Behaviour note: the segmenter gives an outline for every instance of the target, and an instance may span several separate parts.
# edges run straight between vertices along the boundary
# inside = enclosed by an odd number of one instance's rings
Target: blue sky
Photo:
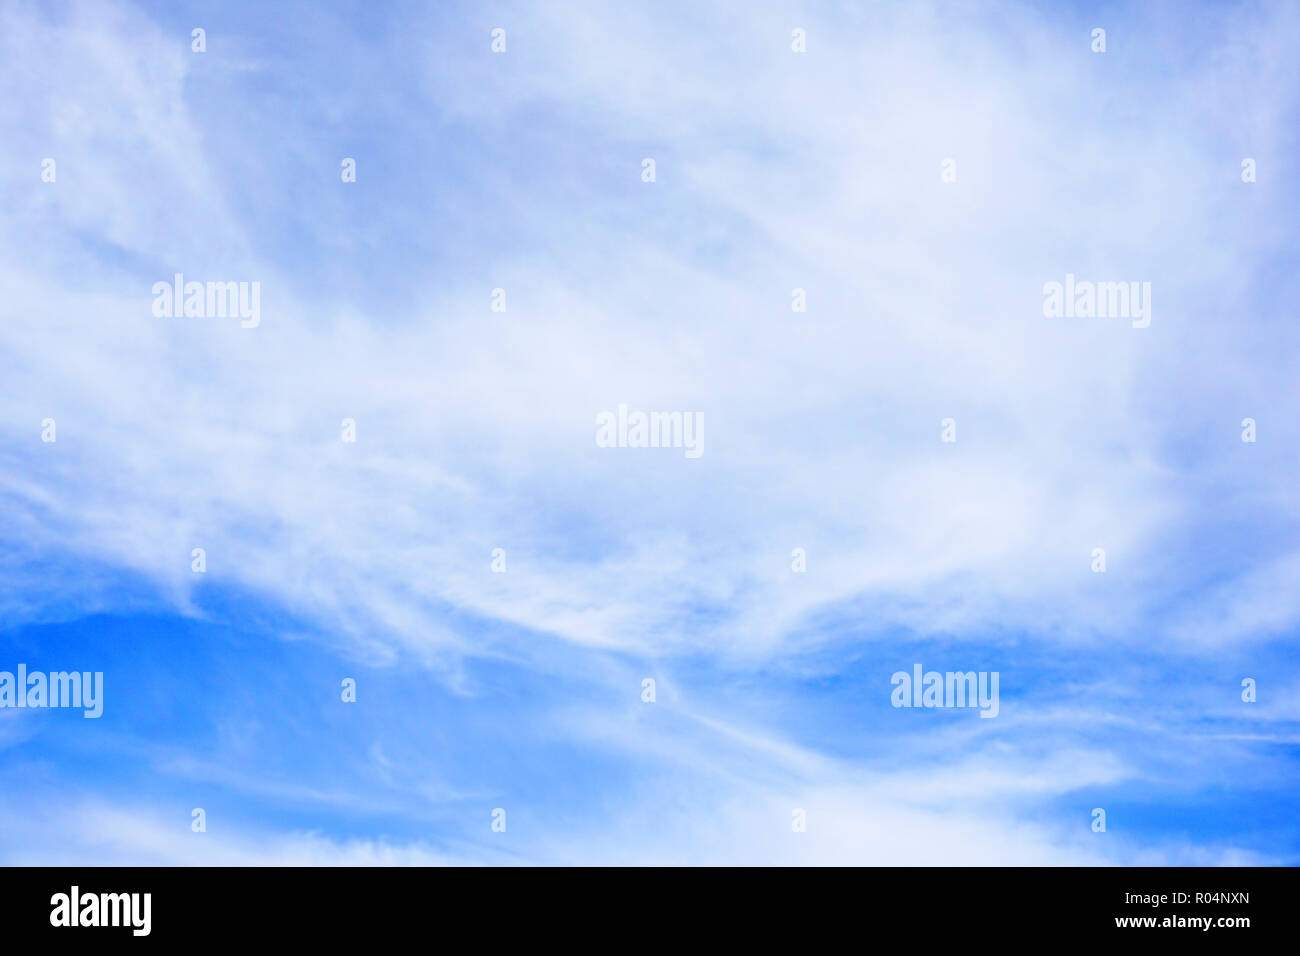
[[[8,863],[431,863],[1294,864],[1300,857],[1295,809],[1300,733],[1300,519],[1295,246],[1299,17],[1291,4],[455,4],[299,7],[81,2],[8,4],[0,15],[0,281],[0,669],[104,671],[105,712],[0,709],[0,861]],[[596,446],[595,416],[619,406],[700,413],[704,453]],[[925,669],[1000,673],[1000,712],[892,707],[891,674]],[[194,280],[259,282],[261,321],[153,315],[151,287],[179,272]],[[1065,278],[1151,283],[1151,320],[1044,317],[1043,285]]]

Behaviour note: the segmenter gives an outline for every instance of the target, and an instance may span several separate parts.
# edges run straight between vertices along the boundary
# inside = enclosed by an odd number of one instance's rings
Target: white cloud
[[[202,614],[205,586],[247,593],[302,616],[377,662],[407,652],[456,683],[460,655],[500,655],[560,669],[571,663],[536,631],[583,648],[626,650],[666,660],[718,654],[728,666],[784,665],[829,638],[905,630],[974,642],[1012,631],[1049,643],[1096,640],[1208,654],[1294,626],[1293,557],[1231,545],[1222,586],[1202,600],[1203,552],[1219,540],[1221,488],[1234,487],[1234,514],[1294,529],[1300,508],[1283,449],[1297,437],[1294,381],[1260,341],[1294,342],[1286,287],[1255,272],[1294,217],[1265,207],[1243,214],[1236,153],[1276,154],[1287,134],[1297,33],[1280,8],[1259,22],[1227,18],[1196,71],[1154,45],[1145,54],[1173,67],[1154,95],[1119,55],[1103,64],[1024,8],[991,25],[909,4],[843,27],[829,13],[809,19],[810,53],[791,55],[787,16],[699,8],[686,21],[654,11],[520,12],[507,57],[494,59],[460,33],[412,24],[402,40],[431,50],[421,88],[377,95],[376,114],[405,124],[376,132],[370,146],[481,150],[494,160],[464,183],[437,180],[485,231],[452,236],[479,271],[412,257],[403,229],[424,240],[440,230],[419,184],[387,187],[409,192],[412,223],[361,223],[332,192],[298,210],[379,302],[396,287],[417,304],[393,312],[328,301],[320,262],[294,259],[295,233],[257,234],[287,189],[314,196],[313,162],[335,173],[337,128],[312,129],[308,117],[357,120],[360,93],[294,87],[307,101],[275,123],[258,112],[233,150],[185,44],[133,9],[86,3],[57,19],[16,8],[3,14],[1,96],[22,108],[0,121],[16,203],[0,211],[1,504],[8,515],[0,606],[12,620],[114,605],[115,570],[138,575],[181,611]],[[593,832],[534,848],[539,859],[622,857],[625,845],[671,860],[1095,862],[1116,857],[1054,831],[951,801],[933,812],[911,803],[958,784],[904,775],[882,791],[809,754],[820,776],[785,793],[722,788],[704,803],[668,793],[631,809],[623,840]],[[1065,275],[1153,282],[1152,326],[1042,318],[1041,287]],[[704,457],[595,448],[595,414],[619,405],[704,412]],[[152,317],[149,287],[173,274],[261,281],[263,324]],[[210,859],[438,861],[432,850],[292,837],[263,852],[223,844]],[[94,826],[131,835],[103,853],[189,860],[193,849],[143,816],[89,807]],[[1033,793],[1068,775],[1064,759],[1033,773],[1018,762],[959,778],[974,791]],[[636,844],[632,835],[680,797],[687,812],[656,849]],[[250,96],[283,65],[257,51],[257,69],[228,71],[221,82]],[[1241,402],[1270,422],[1251,465],[1235,432]],[[1122,772],[1106,754],[1083,751],[1081,779],[1104,784]],[[788,803],[799,800],[814,821],[801,844],[788,831]],[[32,555],[96,570],[34,578]],[[1252,315],[1248,335],[1218,309],[1221,295]],[[649,187],[636,176],[642,156],[658,156],[660,181]],[[59,183],[40,184],[38,159],[58,157]],[[494,286],[508,288],[509,313],[487,310]],[[190,573],[191,547],[207,549],[207,576]],[[1088,572],[1092,548],[1107,548],[1107,575]],[[1179,600],[1184,608],[1167,629],[1150,618]],[[957,418],[957,444],[939,442],[940,419]],[[791,548],[807,548],[808,573],[790,573]],[[940,183],[939,161],[957,158],[958,183]],[[509,572],[489,572],[491,548],[506,548]],[[373,66],[385,53],[338,35]],[[809,312],[789,311],[793,287],[808,289]],[[39,442],[43,418],[58,420],[58,443]],[[339,441],[340,419],[356,419],[358,443]],[[237,177],[219,166],[226,149],[241,154]],[[517,135],[545,148],[521,156]]]

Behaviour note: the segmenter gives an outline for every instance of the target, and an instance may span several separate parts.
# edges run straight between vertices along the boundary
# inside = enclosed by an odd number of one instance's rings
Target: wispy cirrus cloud
[[[936,833],[935,857],[1029,861],[1119,859],[1050,825],[1026,837],[1012,813],[952,801],[921,812],[917,797],[976,760],[969,791],[1025,795],[1015,813],[1113,791],[1145,773],[1120,757],[1132,740],[1090,726],[1068,733],[1070,714],[1139,724],[1153,715],[1133,699],[1048,677],[1074,666],[1091,679],[1160,683],[1192,660],[1217,670],[1234,701],[1239,678],[1295,659],[1278,644],[1295,630],[1295,279],[1282,268],[1294,225],[1295,18],[1282,5],[1186,16],[1172,8],[1111,14],[1109,52],[1094,55],[1074,12],[890,4],[869,14],[815,6],[798,25],[782,10],[438,10],[358,28],[349,12],[268,24],[240,9],[208,22],[209,50],[192,54],[186,14],[98,2],[6,12],[0,94],[22,107],[0,119],[12,203],[0,211],[0,603],[12,630],[100,611],[176,614],[273,638],[287,630],[377,670],[426,667],[441,689],[482,701],[538,689],[526,712],[572,746],[583,740],[552,682],[589,698],[591,724],[615,719],[649,673],[676,694],[689,728],[641,745],[617,734],[597,774],[613,788],[630,765],[693,754],[682,772],[704,789],[727,737],[703,728],[746,724],[741,685],[764,704],[747,733],[828,741],[811,729],[888,700],[888,675],[925,654],[981,670],[987,660],[1022,661],[1006,729],[965,743],[900,724],[883,737],[885,791],[871,790],[851,760],[793,773],[768,749],[763,790],[742,774],[710,791],[712,803],[682,799],[672,785],[622,810],[642,822],[680,806],[682,841],[661,857],[902,861],[911,837],[873,849],[882,829],[848,808],[865,791],[890,819],[889,834]],[[592,441],[597,413],[621,404],[701,413],[706,451],[698,461]],[[1042,286],[1067,274],[1152,283],[1152,325],[1044,318]],[[839,827],[805,844],[702,837],[709,807],[822,801]],[[153,316],[150,289],[182,271],[188,278],[261,282],[262,324]],[[601,857],[598,832],[639,851],[611,808],[591,834],[582,828],[529,844],[538,859]],[[488,792],[463,756],[446,791],[399,779],[352,795]],[[808,701],[811,682],[861,679],[870,703]],[[919,784],[902,738],[930,739],[938,769]],[[457,717],[470,739],[498,740],[494,719],[466,711]],[[1037,752],[1037,734],[1061,741],[1091,774]],[[767,826],[767,811],[744,809],[736,833]],[[809,53],[790,53],[790,28],[808,30]],[[1243,733],[1255,716],[1241,712],[1215,733]],[[504,26],[506,56],[492,55],[487,30]],[[195,763],[164,762],[164,775],[192,779]],[[1241,443],[1239,421],[1260,421],[1260,441]],[[39,160],[58,160],[58,182],[41,184]],[[1259,161],[1259,181],[1242,183],[1243,156]],[[339,163],[355,157],[359,178],[340,182]],[[58,421],[58,442],[41,442],[41,421]],[[978,835],[990,820],[1007,830],[991,844]],[[1095,547],[1107,550],[1107,573],[1090,571]],[[340,421],[355,420],[358,441],[340,441]],[[191,549],[207,552],[203,575],[191,572]],[[503,548],[507,573],[492,573],[492,548]],[[952,418],[957,441],[940,441],[941,421]]]

